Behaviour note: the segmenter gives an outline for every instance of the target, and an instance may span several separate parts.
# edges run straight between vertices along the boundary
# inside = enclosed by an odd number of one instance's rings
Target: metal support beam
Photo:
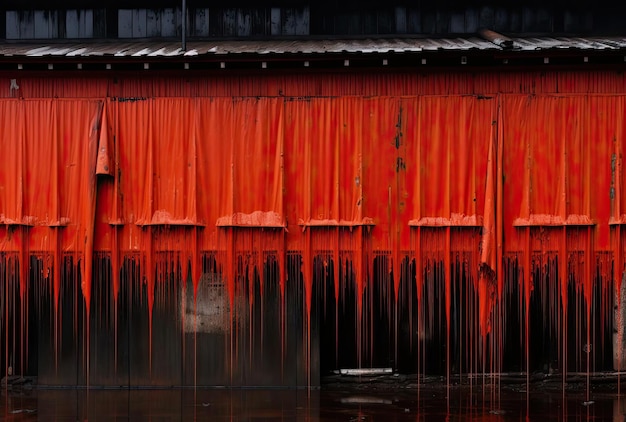
[[[187,4],[186,0],[182,0],[182,51],[186,51],[186,44],[187,24]]]

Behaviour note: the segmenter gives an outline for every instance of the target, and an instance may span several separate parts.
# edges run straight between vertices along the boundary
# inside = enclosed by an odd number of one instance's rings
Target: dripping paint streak
[[[622,146],[582,147],[582,135],[593,123],[579,117],[593,100],[604,113],[621,106],[624,98],[579,96],[564,97],[503,95],[492,100],[454,96],[405,98],[155,98],[148,100],[1,100],[5,114],[20,123],[8,127],[2,145],[14,159],[0,172],[2,217],[7,233],[3,242],[3,368],[27,374],[34,345],[28,332],[37,329],[29,316],[44,309],[42,296],[50,297],[54,382],[68,353],[63,324],[74,325],[73,339],[81,360],[79,379],[96,383],[93,358],[111,359],[114,374],[123,367],[120,350],[130,348],[117,333],[130,328],[129,318],[147,314],[147,337],[137,329],[135,356],[147,357],[146,383],[162,384],[163,337],[168,335],[163,314],[191,276],[193,300],[193,323],[187,324],[184,311],[170,316],[182,332],[180,365],[192,365],[193,385],[217,379],[202,375],[208,338],[224,335],[223,360],[230,386],[260,380],[249,375],[280,352],[280,382],[290,382],[293,356],[304,361],[299,380],[308,386],[318,382],[312,371],[318,370],[317,327],[331,332],[333,355],[324,368],[390,366],[395,370],[445,373],[448,390],[455,373],[473,384],[482,370],[483,386],[508,367],[523,367],[529,392],[531,371],[547,363],[537,339],[542,330],[557,343],[552,369],[561,370],[564,389],[569,368],[586,370],[588,381],[594,369],[612,367],[602,352],[613,327],[609,317],[614,300],[618,303],[623,270],[620,195],[605,204],[595,191],[621,189],[621,172],[612,173],[602,153]],[[222,285],[228,322],[220,325],[204,314],[199,282],[209,271]],[[270,330],[271,300],[267,294],[278,279],[278,335]],[[92,342],[112,322],[112,348],[102,356]],[[123,310],[120,273],[130,282],[131,302],[148,309]],[[314,304],[321,296],[330,327],[314,319]],[[27,121],[22,108],[44,109],[45,121]],[[185,360],[185,329],[193,331],[193,359]],[[35,273],[35,262],[52,257],[51,274]],[[94,171],[103,147],[113,170]],[[40,137],[53,145],[48,158],[40,157]],[[300,280],[303,294],[297,307],[289,297]],[[215,269],[203,268],[206,254],[215,254]],[[590,187],[591,172],[598,174],[600,188]],[[72,286],[73,301],[64,300],[65,286]],[[341,333],[352,318],[354,335]],[[615,115],[605,124],[620,132]],[[511,359],[503,350],[515,350],[522,358]],[[603,243],[603,230],[612,235],[611,243]],[[51,296],[42,284],[51,276]],[[335,305],[326,307],[326,297],[334,297]],[[333,291],[326,296],[326,276]],[[546,318],[536,323],[535,310]],[[100,297],[111,295],[111,306]],[[372,134],[355,128],[370,127]]]

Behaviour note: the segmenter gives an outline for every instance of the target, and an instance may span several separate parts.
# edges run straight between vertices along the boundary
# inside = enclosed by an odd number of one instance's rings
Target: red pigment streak
[[[195,315],[202,277],[216,271],[227,295],[229,319],[226,371],[234,385],[256,364],[273,333],[254,323],[254,313],[268,314],[266,293],[276,277],[280,306],[278,317],[282,370],[293,359],[303,359],[308,371],[313,363],[312,314],[321,277],[315,262],[323,262],[331,279],[336,306],[322,309],[335,315],[335,365],[339,365],[343,335],[339,318],[346,318],[347,289],[354,289],[354,363],[371,367],[381,346],[375,308],[385,316],[395,363],[406,351],[399,347],[402,324],[409,325],[409,355],[415,348],[417,370],[423,374],[437,357],[429,354],[429,342],[445,339],[445,371],[449,382],[452,373],[497,373],[503,370],[505,345],[515,342],[525,371],[533,370],[532,350],[542,328],[558,345],[556,369],[563,371],[563,381],[570,367],[593,371],[592,354],[580,351],[581,344],[599,351],[602,346],[594,337],[593,320],[609,327],[614,300],[619,305],[624,259],[622,224],[626,224],[621,164],[624,146],[620,111],[626,99],[617,96],[538,94],[533,96],[506,94],[487,98],[463,95],[396,97],[339,96],[318,98],[236,97],[157,98],[125,100],[48,99],[0,100],[1,145],[8,159],[0,172],[0,216],[6,231],[2,245],[5,263],[3,333],[4,366],[24,373],[28,344],[29,294],[38,282],[31,277],[32,265],[40,256],[50,256],[52,325],[55,366],[62,346],[63,276],[80,278],[80,299],[70,323],[84,328],[85,382],[90,383],[92,323],[112,317],[114,366],[117,371],[119,304],[123,295],[121,273],[146,288],[132,293],[144,298],[148,320],[146,351],[151,378],[154,357],[165,352],[152,348],[162,327],[153,326],[153,316],[174,302],[170,277],[177,287],[192,279]],[[301,280],[302,356],[288,356],[288,296]],[[108,284],[112,312],[97,299],[96,279]],[[534,301],[543,303],[545,327],[533,325]],[[215,270],[202,268],[207,255],[215,258]],[[512,326],[519,329],[519,336],[504,336]],[[106,267],[110,276],[93,275]],[[568,339],[576,339],[576,351],[568,345]],[[198,355],[192,370],[206,357]],[[596,285],[602,299],[594,299]],[[84,306],[84,321],[77,321]],[[96,256],[110,259],[104,265]]]

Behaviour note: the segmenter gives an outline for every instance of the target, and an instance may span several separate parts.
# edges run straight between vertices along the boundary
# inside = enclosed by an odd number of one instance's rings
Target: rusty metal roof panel
[[[206,41],[191,41],[187,43],[187,51],[183,51],[179,42],[172,41],[160,42],[149,41],[141,42],[90,43],[12,44],[0,44],[0,57],[57,58],[101,57],[122,58],[154,58],[239,55],[273,55],[296,54],[314,55],[319,54],[369,54],[410,53],[448,51],[498,51],[502,48],[489,41],[477,37],[440,39],[431,38],[399,39],[315,40],[269,40],[265,41],[249,40],[228,41],[224,40]],[[587,38],[567,37],[526,37],[513,39],[514,50],[521,51],[561,50],[615,50],[626,49],[626,37],[591,37]]]
[[[488,41],[478,38],[455,38],[453,39],[428,39],[420,40],[423,50],[427,51],[446,50],[450,51],[471,50],[499,50],[499,48],[494,44]]]
[[[322,54],[345,53],[359,53],[363,54],[397,52],[420,52],[422,48],[418,40],[388,39],[365,39],[361,40],[326,40],[282,41],[216,41],[212,43],[188,43],[188,54],[214,54],[218,55],[231,54],[257,54],[261,55],[272,54]]]
[[[515,47],[521,50],[528,51],[559,49],[586,50],[605,50],[626,49],[626,37],[589,37],[585,38],[575,37],[541,37],[539,38],[514,38],[514,43]]]
[[[212,43],[188,43],[189,50],[187,54],[246,54],[330,54],[351,53],[358,54],[422,52],[420,51],[487,49],[498,48],[491,43],[477,38],[463,39],[371,39],[349,40],[316,40],[294,41],[216,41]]]
[[[92,43],[70,44],[51,44],[47,45],[37,44],[0,44],[0,56],[9,57],[100,57],[106,56],[117,57],[138,57],[151,55],[162,57],[183,55],[179,43],[169,42],[164,43],[162,42],[140,43],[126,42],[124,43]]]

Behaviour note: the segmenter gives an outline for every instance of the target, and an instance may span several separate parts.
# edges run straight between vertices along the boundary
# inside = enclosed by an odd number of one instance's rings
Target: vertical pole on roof
[[[186,0],[182,0],[182,50],[186,52],[186,43],[187,23],[187,4]]]

